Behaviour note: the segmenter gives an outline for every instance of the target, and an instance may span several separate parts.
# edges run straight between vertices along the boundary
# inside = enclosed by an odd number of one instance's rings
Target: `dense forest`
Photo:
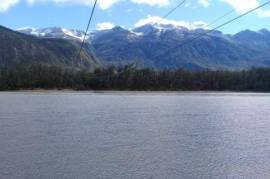
[[[95,71],[79,70],[75,70],[58,67],[53,67],[42,65],[37,65],[33,66],[23,67],[8,69],[4,69],[0,70],[0,90],[40,89],[63,89],[86,90],[154,90],[189,91],[257,91],[266,92],[270,91],[270,69],[261,68],[239,71],[199,71],[195,72],[182,70],[181,69],[173,70],[138,69],[132,66],[127,66],[119,68],[113,67],[96,69]]]

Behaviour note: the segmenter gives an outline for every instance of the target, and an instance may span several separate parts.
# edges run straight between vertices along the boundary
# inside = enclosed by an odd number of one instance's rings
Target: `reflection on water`
[[[73,93],[63,92],[39,93],[0,93],[0,178],[128,178],[245,178],[270,178],[270,94],[209,93]]]

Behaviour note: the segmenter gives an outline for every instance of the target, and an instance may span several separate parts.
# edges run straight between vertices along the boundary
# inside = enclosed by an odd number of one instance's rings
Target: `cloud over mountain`
[[[9,8],[13,6],[19,2],[19,0],[1,0],[0,5],[0,12],[4,12],[8,10]]]
[[[106,30],[111,29],[116,26],[112,23],[110,22],[104,22],[102,23],[97,24],[97,30]]]
[[[144,19],[139,20],[134,26],[137,27],[144,26],[142,25],[149,24],[158,24],[169,25],[173,25],[177,27],[184,27],[188,29],[205,28],[207,27],[207,23],[202,21],[189,22],[183,21],[178,21],[174,20],[166,19],[163,18],[158,16],[154,16],[148,15],[148,17]]]

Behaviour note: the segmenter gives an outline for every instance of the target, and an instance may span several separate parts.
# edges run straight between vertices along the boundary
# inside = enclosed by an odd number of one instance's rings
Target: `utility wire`
[[[236,10],[233,9],[227,12],[223,15],[217,18],[208,24],[207,27],[210,27],[211,26],[220,20],[228,16],[234,12]]]
[[[76,59],[79,58],[84,46],[86,38],[90,25],[93,18],[93,17],[96,7],[98,0],[95,0],[93,7],[91,11],[91,12],[87,26],[85,31],[84,34],[83,40],[81,44],[80,49],[76,58]]]
[[[233,13],[235,10],[233,9],[227,12],[221,16],[217,18],[208,24],[207,27],[209,27],[217,22],[222,19]],[[166,18],[170,15],[180,7],[186,3],[186,0],[181,1],[178,5],[177,3],[177,6],[172,9],[166,14],[161,18]]]
[[[168,50],[164,53],[162,53],[154,57],[155,58],[156,58],[165,54],[172,50],[174,50],[183,46],[190,43],[207,35],[218,29],[235,21],[261,8],[265,6],[270,4],[270,1],[268,1],[258,6],[257,7],[250,10],[245,13],[238,16],[232,19],[231,19],[224,23],[214,28],[213,29],[199,35],[200,36],[195,37],[188,41],[176,46],[176,47],[173,48]]]
[[[187,1],[185,0],[182,1],[175,7],[162,17],[165,18],[166,18],[175,11],[181,6],[185,4],[184,3]]]

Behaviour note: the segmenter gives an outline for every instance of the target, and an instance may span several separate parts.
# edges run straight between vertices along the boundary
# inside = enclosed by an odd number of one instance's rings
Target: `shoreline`
[[[75,93],[88,94],[86,93],[93,94],[252,94],[250,93],[257,94],[270,94],[270,92],[247,91],[174,91],[170,90],[166,91],[165,90],[161,91],[155,90],[149,90],[145,91],[141,90],[82,90],[64,89],[35,89],[31,90],[14,90],[0,91],[0,95],[2,93]]]

